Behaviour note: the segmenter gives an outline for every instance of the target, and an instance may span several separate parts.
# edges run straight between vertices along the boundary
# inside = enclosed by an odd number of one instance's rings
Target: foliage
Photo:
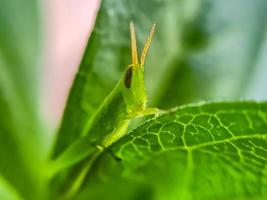
[[[266,78],[261,78],[266,66],[260,64],[265,57],[263,52],[266,33],[267,3],[263,0],[247,1],[241,0],[232,1],[206,0],[153,0],[149,1],[103,0],[99,11],[94,29],[89,40],[70,93],[54,146],[49,157],[45,143],[47,129],[38,110],[38,79],[40,72],[39,60],[40,36],[40,18],[38,4],[35,0],[15,1],[2,0],[0,8],[0,177],[0,199],[57,199],[61,198],[86,199],[259,199],[267,198],[267,102],[254,100],[266,100],[266,93],[260,92],[266,85]],[[112,119],[116,119],[121,114],[119,110],[98,109],[123,75],[126,67],[131,62],[129,24],[132,19],[136,24],[138,44],[142,47],[149,28],[156,20],[157,28],[145,68],[145,77],[149,105],[168,110],[157,116],[149,115],[131,123],[126,135],[100,151],[98,140]],[[103,126],[92,130],[97,142],[92,142],[91,138],[83,135],[84,129],[97,112],[103,117],[98,119]],[[240,101],[240,99],[249,99],[254,101]]]

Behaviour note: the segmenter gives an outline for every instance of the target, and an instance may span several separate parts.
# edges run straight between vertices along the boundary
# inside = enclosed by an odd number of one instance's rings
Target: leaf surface
[[[88,177],[87,182],[83,187],[83,191],[79,194],[81,199],[86,197],[91,199],[102,198],[138,199],[142,194],[144,199],[238,199],[255,198],[264,199],[267,195],[267,103],[242,102],[238,103],[212,103],[180,107],[169,113],[148,121],[131,132],[114,145],[104,154],[98,160]]]

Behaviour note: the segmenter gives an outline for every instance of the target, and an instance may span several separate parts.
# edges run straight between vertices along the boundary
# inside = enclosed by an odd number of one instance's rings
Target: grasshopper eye
[[[132,71],[133,71],[132,67],[128,67],[128,68],[125,74],[124,79],[124,84],[126,88],[130,88],[131,87],[132,75]]]

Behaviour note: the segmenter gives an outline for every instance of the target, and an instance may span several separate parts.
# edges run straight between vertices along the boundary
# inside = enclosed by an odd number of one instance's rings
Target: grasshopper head
[[[144,110],[146,106],[147,98],[145,89],[144,78],[144,64],[146,56],[152,40],[153,35],[155,30],[156,24],[153,25],[148,38],[146,42],[143,50],[141,56],[140,63],[139,65],[138,57],[136,41],[134,26],[132,22],[130,24],[131,39],[132,53],[132,64],[128,66],[125,72],[124,77],[122,89],[122,93],[125,101],[127,105],[129,113],[130,112]]]

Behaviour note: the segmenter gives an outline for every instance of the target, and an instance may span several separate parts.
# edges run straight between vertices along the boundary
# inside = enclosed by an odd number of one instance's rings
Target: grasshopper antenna
[[[134,25],[132,21],[130,23],[131,42],[132,54],[132,64],[138,65],[139,64],[138,59],[138,54],[137,49],[136,38]]]
[[[151,30],[146,42],[141,55],[141,66],[144,66],[145,59],[151,43],[155,30],[156,26],[156,24],[155,22],[152,26]]]

